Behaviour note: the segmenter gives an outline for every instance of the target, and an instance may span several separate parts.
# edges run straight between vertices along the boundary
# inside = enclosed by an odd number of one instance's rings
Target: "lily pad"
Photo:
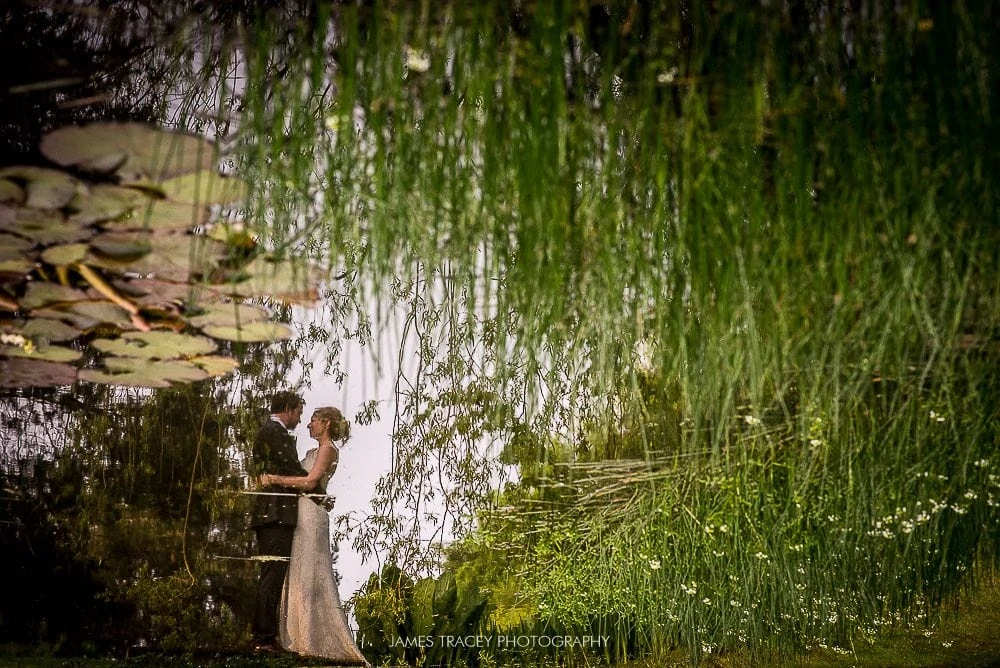
[[[202,333],[217,339],[240,342],[264,342],[289,339],[292,335],[292,330],[284,324],[271,322],[250,322],[241,326],[229,325],[209,325],[202,328]]]
[[[234,296],[247,297],[258,297],[267,296],[274,299],[290,302],[308,302],[318,298],[318,277],[313,269],[298,261],[286,260],[279,262],[272,261],[266,255],[254,259],[239,271],[240,280],[216,286],[220,290]]]
[[[42,261],[55,266],[68,266],[83,261],[86,257],[88,252],[89,246],[83,243],[75,243],[71,244],[65,244],[49,247],[41,255]]]
[[[16,184],[9,180],[0,178],[0,203],[10,203],[18,205],[24,202],[26,195],[23,189]]]
[[[32,318],[42,318],[60,321],[85,333],[100,325],[104,322],[103,319],[96,319],[85,314],[74,312],[70,306],[63,306],[61,307],[49,307],[33,310],[31,313]],[[127,316],[128,314],[123,311],[120,311]],[[131,327],[131,320],[127,322]]]
[[[244,326],[250,323],[267,321],[271,318],[269,312],[262,307],[235,302],[230,303],[217,303],[208,305],[203,313],[188,319],[192,325],[199,328],[212,325],[219,326]]]
[[[26,258],[11,257],[4,259],[0,259],[0,275],[6,275],[4,280],[10,280],[10,275],[16,275],[22,277],[30,273],[35,268],[35,263]]]
[[[54,362],[70,362],[75,361],[81,357],[82,353],[79,351],[55,345],[41,345],[33,346],[29,349],[18,346],[0,344],[0,357],[19,357]]]
[[[90,248],[97,256],[118,263],[132,263],[152,251],[152,238],[149,233],[137,232],[107,232],[94,237],[90,242]]]
[[[68,206],[73,212],[69,219],[82,224],[87,224],[116,219],[126,214],[131,210],[142,207],[151,200],[147,195],[136,189],[106,184],[97,184],[77,193]]]
[[[22,208],[17,211],[14,219],[10,221],[0,221],[0,228],[30,240],[40,245],[47,245],[80,241],[93,237],[94,231],[77,223],[65,221],[58,212],[29,209]]]
[[[53,304],[64,303],[74,303],[89,300],[89,296],[83,291],[56,283],[40,281],[33,281],[28,284],[26,291],[20,302],[21,306],[28,309],[36,309]]]
[[[174,202],[205,204],[224,204],[242,201],[246,196],[246,184],[241,180],[236,178],[224,176],[210,169],[197,172],[184,174],[163,182],[159,187],[165,197]]]
[[[186,361],[201,368],[212,377],[216,377],[223,376],[239,368],[239,364],[237,360],[229,357],[210,355],[212,356],[201,356],[192,358]]]
[[[216,265],[223,254],[224,248],[220,243],[196,236],[175,234],[151,235],[140,232],[121,232],[116,234],[119,241],[127,238],[130,234],[137,245],[148,241],[151,251],[134,261],[117,260],[111,257],[92,254],[89,263],[102,268],[135,273],[166,280],[187,281],[202,274],[207,273]]]
[[[128,230],[147,230],[155,232],[168,231],[185,231],[207,223],[210,217],[210,208],[203,206],[199,206],[185,202],[175,202],[164,200],[152,200],[149,204],[139,207],[127,212],[121,217],[103,224],[106,229],[123,231]]]
[[[204,337],[163,331],[152,331],[150,332],[126,332],[118,339],[95,339],[91,345],[99,351],[112,355],[137,358],[167,360],[203,355],[213,352],[216,348],[216,343]]]
[[[30,208],[39,209],[59,209],[67,205],[77,192],[78,184],[77,180],[71,176],[59,170],[39,167],[23,166],[14,166],[0,169],[0,178],[13,181],[17,181],[22,184],[27,196],[23,205]]]
[[[0,232],[0,258],[5,257],[7,253],[18,253],[32,249],[34,245],[31,241],[14,235]]]
[[[40,339],[55,342],[71,341],[83,335],[83,331],[57,319],[43,318],[32,318],[25,324],[20,333],[24,336],[36,340]]]
[[[96,369],[85,369],[80,371],[79,376],[80,380],[102,384],[133,387],[158,388],[166,388],[175,383],[183,383],[199,381],[210,377],[206,370],[189,362],[177,360],[155,361],[133,358],[109,358],[104,361],[107,372]]]
[[[105,174],[115,173],[122,183],[157,183],[178,175],[215,167],[217,156],[215,148],[210,141],[198,136],[161,130],[137,123],[94,123],[83,126],[75,126],[57,129],[44,137],[40,146],[42,154],[59,165]]]
[[[155,279],[141,278],[133,278],[126,280],[116,280],[112,284],[124,296],[134,303],[140,306],[159,307],[172,307],[182,304],[199,304],[203,308],[221,298],[221,294],[196,283],[182,283]]]
[[[11,274],[21,276],[25,276],[31,272],[35,268],[35,263],[25,258],[14,258],[0,259],[0,275],[9,275],[4,278],[9,281]]]
[[[66,311],[82,317],[84,322],[92,323],[83,329],[90,329],[101,324],[110,325],[120,329],[134,330],[131,316],[125,309],[109,301],[103,300],[89,300],[75,303],[67,307]],[[70,321],[76,323],[81,321],[75,319]]]
[[[0,388],[47,387],[58,387],[72,385],[77,379],[77,369],[73,365],[24,358],[4,359],[0,358]]]
[[[24,253],[33,248],[33,243],[24,238],[0,232],[0,274],[17,274],[24,275],[29,273],[34,269],[35,263]]]

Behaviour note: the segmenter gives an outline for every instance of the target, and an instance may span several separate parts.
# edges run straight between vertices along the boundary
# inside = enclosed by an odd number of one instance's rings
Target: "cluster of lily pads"
[[[266,298],[298,303],[315,299],[318,282],[315,272],[294,258],[279,258],[259,248],[237,224],[218,218],[219,206],[240,204],[246,194],[243,181],[219,174],[216,146],[202,137],[130,123],[99,123],[58,129],[43,138],[40,151],[54,166],[0,166],[0,387],[61,386],[83,381],[138,387],[163,387],[225,374],[238,367],[235,358],[217,353],[218,341],[259,342],[290,338],[289,327],[273,321],[267,309],[249,302]]]

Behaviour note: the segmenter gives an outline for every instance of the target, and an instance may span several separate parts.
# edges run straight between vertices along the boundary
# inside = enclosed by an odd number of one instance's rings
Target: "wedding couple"
[[[256,495],[251,526],[255,532],[262,561],[253,629],[258,651],[288,650],[299,654],[330,659],[342,665],[368,665],[354,640],[342,607],[332,567],[328,511],[323,498],[299,493],[325,494],[328,483],[336,469],[339,457],[337,442],[346,442],[350,431],[349,424],[337,408],[327,407],[316,409],[308,425],[309,435],[319,443],[300,463],[292,430],[299,424],[304,406],[302,399],[293,392],[283,391],[271,398],[271,419],[262,426],[254,442],[249,472],[260,477],[261,493]]]

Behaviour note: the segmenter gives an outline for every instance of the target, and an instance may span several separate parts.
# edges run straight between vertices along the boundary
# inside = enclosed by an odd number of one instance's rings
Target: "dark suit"
[[[298,496],[272,496],[260,495],[255,497],[252,513],[251,526],[256,533],[259,555],[290,557],[294,530],[297,522],[298,508]],[[303,476],[307,474],[299,462],[294,438],[281,423],[272,419],[262,426],[253,444],[253,459],[249,468],[250,474],[255,477],[264,473],[289,476]],[[288,566],[288,561],[264,561],[261,565],[253,632],[258,641],[275,642],[278,630],[278,611],[281,593]],[[273,485],[261,490],[267,492],[295,493],[296,490]]]

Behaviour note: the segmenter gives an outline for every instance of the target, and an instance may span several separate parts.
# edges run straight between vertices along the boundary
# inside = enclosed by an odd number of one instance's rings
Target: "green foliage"
[[[362,648],[368,658],[376,662],[389,660],[406,661],[415,665],[475,665],[479,658],[479,649],[450,644],[447,639],[474,636],[483,629],[484,613],[487,603],[478,586],[479,578],[468,580],[447,569],[437,578],[426,577],[415,582],[394,565],[387,565],[380,575],[373,574],[354,601]]]
[[[244,642],[252,602],[255,573],[250,562],[215,560],[216,555],[240,557],[250,554],[250,535],[245,526],[246,499],[235,493],[240,484],[229,434],[232,425],[222,389],[198,383],[146,397],[119,395],[97,389],[79,391],[73,397],[86,411],[61,415],[64,430],[52,435],[56,451],[46,457],[26,451],[20,467],[36,461],[34,477],[16,473],[5,449],[5,479],[10,495],[2,499],[12,521],[1,525],[5,553],[27,591],[4,599],[2,618],[21,621],[4,628],[6,641],[52,646],[54,651],[128,652],[133,646],[178,650],[233,648]],[[39,561],[37,550],[44,548],[47,556]],[[33,600],[39,607],[23,605]]]

